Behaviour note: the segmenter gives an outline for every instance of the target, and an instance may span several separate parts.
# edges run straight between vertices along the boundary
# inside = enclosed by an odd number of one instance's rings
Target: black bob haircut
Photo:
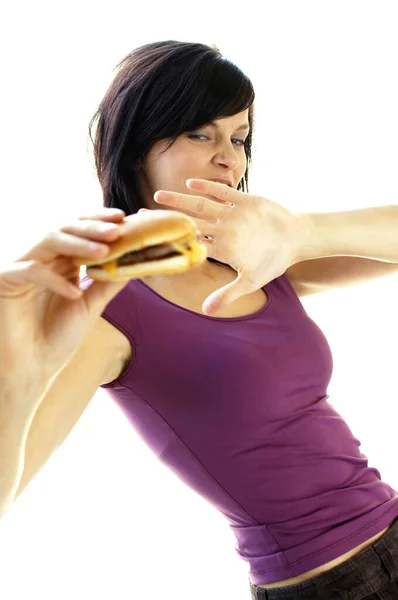
[[[250,79],[234,64],[223,57],[218,48],[198,43],[179,42],[171,40],[147,44],[137,48],[127,55],[115,68],[117,72],[89,125],[89,135],[93,146],[96,173],[103,192],[103,206],[111,208],[121,208],[128,216],[145,207],[137,182],[137,172],[152,146],[160,140],[170,139],[166,151],[184,132],[193,131],[217,119],[232,116],[249,108],[250,130],[244,146],[247,159],[247,169],[237,189],[248,193],[248,174],[251,164],[254,90]],[[95,126],[95,139],[92,134]]]

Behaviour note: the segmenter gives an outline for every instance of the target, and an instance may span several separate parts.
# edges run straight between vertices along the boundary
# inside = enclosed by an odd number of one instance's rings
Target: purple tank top
[[[398,516],[398,493],[382,481],[378,470],[369,467],[367,459],[360,451],[360,443],[328,399],[327,389],[333,370],[331,350],[322,331],[308,315],[286,276],[282,275],[263,287],[269,297],[267,304],[255,314],[234,318],[209,317],[181,307],[163,298],[140,280],[131,280],[107,306],[102,316],[129,338],[135,356],[120,378],[103,386],[118,404],[141,437],[164,465],[224,515],[236,538],[236,552],[248,563],[250,578],[254,584],[265,584],[299,575],[336,558],[380,532]]]

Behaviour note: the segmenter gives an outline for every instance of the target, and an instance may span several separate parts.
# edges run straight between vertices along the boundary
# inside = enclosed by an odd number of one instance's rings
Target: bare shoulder
[[[97,321],[95,325],[96,331],[99,337],[100,343],[109,350],[109,366],[106,378],[101,384],[109,383],[119,377],[133,358],[133,349],[128,338],[116,327],[109,322],[108,320],[101,316]]]

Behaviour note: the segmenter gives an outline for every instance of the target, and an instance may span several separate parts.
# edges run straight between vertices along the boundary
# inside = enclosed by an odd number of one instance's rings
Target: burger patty
[[[168,257],[179,256],[180,254],[174,247],[169,244],[162,244],[149,247],[136,251],[129,252],[117,258],[117,266],[130,265],[142,262],[155,260]],[[190,245],[184,242],[183,246],[189,249]]]

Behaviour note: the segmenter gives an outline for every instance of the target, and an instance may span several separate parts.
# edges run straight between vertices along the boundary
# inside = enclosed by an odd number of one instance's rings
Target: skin
[[[180,192],[185,194],[198,195],[195,191],[189,189],[185,183],[187,179],[194,178],[208,179],[215,178],[224,178],[231,181],[236,190],[246,170],[247,164],[244,142],[249,132],[248,109],[240,113],[214,121],[216,126],[208,125],[197,130],[180,135],[172,146],[164,154],[160,154],[167,146],[168,140],[162,140],[154,144],[138,174],[139,185],[146,208],[151,210],[172,209],[166,206],[157,204],[153,198],[156,191],[161,190]],[[186,273],[174,276],[176,280],[182,280],[186,283],[198,282],[198,278],[217,279],[221,269],[226,268],[205,260],[202,265]],[[247,125],[247,130],[237,131],[242,125]]]

